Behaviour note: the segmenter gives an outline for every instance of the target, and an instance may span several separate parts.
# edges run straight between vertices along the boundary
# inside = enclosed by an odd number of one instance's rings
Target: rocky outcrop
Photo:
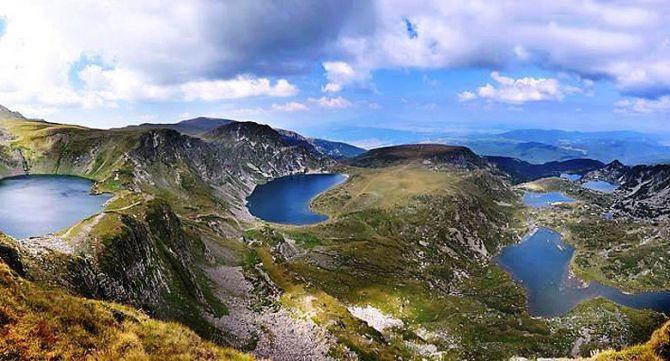
[[[670,165],[643,166],[645,165],[630,168],[618,178],[619,189],[616,192],[616,200],[612,208],[618,211],[638,218],[659,220],[670,218],[670,209],[667,204],[670,204]]]
[[[631,169],[617,160],[614,160],[603,167],[591,171],[585,174],[580,180],[582,183],[591,180],[596,180],[608,182],[614,184],[620,184],[624,181],[623,176]]]
[[[204,322],[204,314],[220,314],[226,307],[208,293],[198,257],[202,258],[205,252],[205,246],[199,238],[186,232],[179,218],[164,201],[154,200],[147,203],[143,214],[125,215],[106,215],[107,219],[100,226],[93,227],[89,247],[95,252],[85,252],[81,249],[67,253],[45,246],[38,250],[39,245],[32,239],[14,241],[6,238],[0,244],[0,258],[16,271],[37,282],[63,287],[72,292],[86,297],[114,301],[131,305],[164,319],[178,320],[191,325],[202,334],[213,331]]]
[[[653,220],[662,220],[670,217],[670,210],[667,206],[670,202],[670,165],[640,165],[632,167],[626,166],[620,162],[615,160],[604,167],[587,173],[579,182],[583,183],[592,180],[603,181],[618,185],[618,187],[614,193],[615,198],[611,208],[615,213],[640,219]]]
[[[236,175],[247,178],[251,177],[250,181],[257,180],[264,180],[288,174],[316,171],[335,164],[332,160],[319,152],[308,142],[288,139],[274,129],[268,126],[251,122],[236,122],[217,128],[206,136],[219,152],[227,154],[227,164],[235,170]]]
[[[662,220],[670,217],[670,210],[668,206],[670,199],[670,165],[640,165],[632,167],[626,166],[615,160],[604,167],[587,173],[579,182],[583,183],[592,180],[603,181],[618,185],[618,187],[614,193],[614,201],[610,208],[616,213],[640,219],[653,220]]]

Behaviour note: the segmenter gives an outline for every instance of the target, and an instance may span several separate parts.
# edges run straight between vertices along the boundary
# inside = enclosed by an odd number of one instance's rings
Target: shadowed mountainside
[[[228,348],[222,348],[201,339],[194,332],[179,324],[156,321],[129,307],[107,302],[89,300],[72,296],[60,291],[45,289],[23,278],[0,261],[0,359],[6,360],[83,359],[110,360],[132,359],[155,360],[253,360],[253,357]],[[6,237],[0,233],[0,238]]]
[[[360,167],[384,167],[402,163],[416,161],[427,162],[437,164],[447,164],[460,167],[466,169],[474,169],[484,167],[488,164],[469,149],[465,147],[444,145],[440,144],[418,144],[414,145],[403,145],[378,148],[370,150],[348,161],[349,165]]]
[[[568,173],[584,175],[588,172],[602,168],[606,165],[600,161],[589,159],[575,159],[563,161],[555,161],[542,164],[533,164],[515,158],[488,156],[484,158],[489,162],[494,164],[501,170],[509,174],[515,183],[521,183],[547,177],[551,177],[558,176],[562,173]]]

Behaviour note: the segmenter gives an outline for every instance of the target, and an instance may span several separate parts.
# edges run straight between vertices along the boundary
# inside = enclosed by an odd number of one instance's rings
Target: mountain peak
[[[176,124],[182,124],[186,125],[195,126],[212,129],[217,127],[223,125],[235,122],[235,120],[220,118],[218,118],[201,116],[197,117],[180,121],[180,122]]]
[[[0,106],[0,116],[8,116],[16,118],[25,119],[26,119],[22,114],[16,111],[13,111],[1,105]]]

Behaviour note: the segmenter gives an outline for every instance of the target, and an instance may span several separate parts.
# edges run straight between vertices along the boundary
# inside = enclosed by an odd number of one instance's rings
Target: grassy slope
[[[32,277],[44,284],[66,286],[72,291],[96,298],[108,298],[107,294],[99,293],[93,281],[78,278],[78,269],[73,266],[79,263],[78,255],[92,259],[96,267],[95,272],[102,272],[123,286],[130,296],[123,295],[121,301],[133,304],[161,318],[185,323],[203,336],[218,337],[212,327],[203,317],[203,311],[216,315],[226,314],[226,307],[213,294],[209,281],[199,269],[208,262],[204,254],[205,249],[200,238],[202,232],[209,232],[198,222],[174,218],[171,208],[182,213],[210,211],[216,204],[206,185],[189,183],[189,172],[180,161],[166,165],[157,161],[145,170],[166,183],[162,184],[143,183],[141,190],[127,188],[132,178],[132,166],[124,155],[136,147],[143,131],[127,130],[104,131],[81,127],[26,120],[14,117],[0,118],[0,127],[14,136],[9,146],[20,150],[30,165],[30,174],[66,174],[84,177],[97,181],[94,187],[100,191],[112,192],[115,196],[100,216],[93,216],[62,232],[60,236],[75,249],[75,257],[53,253],[36,259],[27,256],[22,259]],[[166,211],[174,227],[165,234]],[[135,275],[125,273],[142,269],[143,274]],[[175,172],[181,172],[180,183],[175,181]]]
[[[122,156],[124,152],[136,144],[140,133],[127,131],[107,131],[91,129],[79,126],[65,125],[12,118],[0,118],[0,127],[6,130],[15,137],[12,141],[10,147],[20,150],[31,167],[30,172],[34,174],[62,174],[82,176],[103,183],[103,190],[112,191],[128,177],[123,172],[129,172]],[[115,170],[119,176],[114,179],[109,179]]]
[[[350,169],[351,177],[347,183],[320,196],[313,201],[314,208],[333,217],[325,223],[303,227],[268,225],[249,230],[245,236],[262,244],[250,258],[261,261],[271,278],[286,292],[280,301],[329,329],[343,345],[367,359],[393,359],[395,354],[407,358],[436,357],[436,353],[421,353],[421,349],[437,348],[445,359],[505,359],[514,355],[537,356],[566,356],[582,328],[589,328],[596,337],[582,349],[588,354],[590,349],[624,345],[644,340],[662,320],[657,314],[620,307],[603,300],[589,301],[565,317],[548,321],[529,317],[525,311],[525,294],[506,273],[487,262],[489,256],[478,255],[466,241],[471,237],[481,239],[489,255],[524,231],[519,213],[512,206],[515,197],[484,173],[453,171],[433,171],[417,164],[374,169]],[[375,307],[388,315],[403,321],[403,328],[378,333],[346,311],[350,305]],[[278,251],[285,239],[293,239],[299,248],[298,255],[285,259]],[[614,329],[623,335],[610,343],[601,341],[597,335],[615,335]]]
[[[20,277],[0,261],[0,359],[7,360],[85,359],[106,360],[250,360],[254,358],[233,350],[216,346],[199,338],[194,332],[179,324],[156,321],[133,309],[113,303],[89,300],[68,295],[60,291],[46,290]]]
[[[637,345],[618,351],[609,351],[603,352],[594,357],[594,361],[664,361],[670,359],[670,321],[654,332],[650,339],[646,343]]]
[[[249,266],[260,261],[274,281],[286,292],[280,301],[329,329],[341,341],[341,347],[333,351],[336,356],[354,350],[366,358],[392,359],[394,355],[417,356],[416,346],[437,345],[449,359],[475,358],[500,359],[514,354],[533,355],[566,355],[577,327],[597,327],[603,316],[601,307],[594,302],[569,319],[561,320],[557,326],[527,316],[524,311],[524,294],[504,272],[483,262],[471,262],[478,257],[464,242],[473,237],[484,240],[484,247],[490,252],[511,241],[513,230],[508,229],[503,237],[482,222],[492,219],[498,224],[517,224],[516,214],[509,208],[495,203],[492,199],[508,202],[509,195],[490,194],[493,184],[488,178],[455,173],[426,171],[420,167],[396,167],[382,170],[357,170],[347,185],[315,200],[316,207],[334,217],[333,221],[310,227],[273,227],[251,230],[246,236],[263,241],[263,246],[248,255]],[[93,235],[101,240],[112,239],[120,228],[118,214],[141,215],[146,205],[133,206],[140,195],[119,191],[130,172],[127,164],[120,162],[122,150],[134,146],[138,136],[135,132],[105,132],[78,127],[4,119],[0,124],[19,136],[13,146],[21,147],[36,172],[74,174],[102,181],[101,189],[125,194],[108,207],[109,214],[93,230]],[[351,315],[345,307],[353,305],[374,305],[388,314],[403,320],[408,327],[382,335]],[[629,320],[620,320],[620,309],[611,312],[619,322],[618,326],[631,335],[623,342],[639,341],[657,320],[651,317],[635,331]],[[285,238],[295,239],[305,254],[292,260],[283,260],[272,247]],[[150,193],[159,194],[184,212],[197,212],[201,207],[186,206],[181,193],[150,188]],[[77,162],[92,148],[96,149],[95,157],[84,162]],[[87,242],[87,249],[98,249],[104,242]],[[195,232],[202,232],[197,223],[186,224]],[[630,318],[644,320],[637,312],[632,310]],[[150,171],[156,174],[168,172],[166,167]],[[196,184],[198,189],[208,193],[205,185]],[[205,193],[202,203],[212,206]],[[183,185],[170,183],[170,189]]]

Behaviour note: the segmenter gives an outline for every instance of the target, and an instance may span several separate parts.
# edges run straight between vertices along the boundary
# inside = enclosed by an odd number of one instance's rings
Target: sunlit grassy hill
[[[203,340],[182,324],[157,321],[129,307],[107,302],[90,300],[69,295],[61,291],[45,289],[21,277],[4,263],[0,261],[0,360],[199,360],[253,360],[253,357],[228,348],[223,348]]]
[[[594,361],[663,361],[670,360],[670,322],[668,322],[653,333],[649,341],[645,343],[626,348],[620,351],[609,351],[603,352],[594,357]]]

